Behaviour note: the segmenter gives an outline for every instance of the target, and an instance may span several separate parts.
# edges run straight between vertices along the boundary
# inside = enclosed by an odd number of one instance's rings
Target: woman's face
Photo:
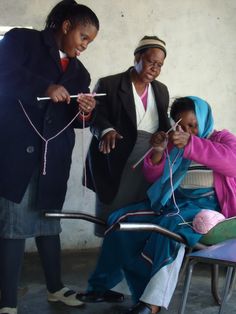
[[[165,55],[163,51],[161,49],[157,48],[151,48],[142,54],[138,54],[136,58],[135,59],[135,63],[134,67],[137,73],[139,78],[143,83],[147,84],[151,82],[156,79],[159,75],[161,71],[161,69],[164,63]]]
[[[78,24],[74,27],[73,28],[69,20],[67,20],[63,22],[60,34],[58,37],[58,41],[59,49],[65,53],[66,53],[68,57],[72,58],[80,55],[95,38],[97,34],[98,30],[97,29],[94,25],[90,24]]]
[[[184,111],[177,115],[176,120],[177,122],[179,119],[183,119],[179,122],[179,127],[180,125],[183,131],[193,135],[198,135],[198,124],[195,112],[191,111]]]

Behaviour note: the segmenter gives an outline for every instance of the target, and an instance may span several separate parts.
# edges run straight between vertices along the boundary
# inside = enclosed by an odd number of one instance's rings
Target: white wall
[[[189,95],[196,95],[208,100],[213,109],[217,129],[226,128],[236,133],[235,119],[236,115],[236,62],[236,42],[235,38],[236,26],[236,0],[118,0],[83,0],[82,3],[92,8],[100,18],[101,28],[98,36],[85,53],[80,57],[90,72],[92,79],[92,88],[99,77],[125,70],[133,63],[133,50],[140,38],[145,35],[157,35],[166,41],[168,54],[160,78],[168,87],[171,97]],[[59,1],[53,0],[0,0],[0,8],[1,16],[0,25],[31,25],[39,30],[43,27],[46,16],[53,5]],[[86,147],[89,142],[89,131],[77,131],[77,144],[74,151],[73,162],[64,210],[72,211],[83,211],[94,214],[94,196],[92,192],[83,190],[81,183],[82,165],[82,137],[84,137]],[[99,245],[99,240],[93,236],[93,227],[89,222],[63,220],[62,244],[64,249],[79,248],[87,248]],[[30,240],[26,249],[34,250],[34,243]]]

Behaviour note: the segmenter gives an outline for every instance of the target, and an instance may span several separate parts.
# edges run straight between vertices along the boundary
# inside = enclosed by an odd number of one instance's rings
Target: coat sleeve
[[[94,136],[99,139],[101,136],[102,132],[106,129],[111,128],[115,128],[111,121],[110,117],[111,115],[111,109],[109,105],[111,102],[110,98],[115,93],[111,93],[108,88],[107,85],[103,79],[99,79],[94,89],[94,92],[99,93],[106,93],[106,96],[99,97],[97,100],[96,111],[96,115],[94,120],[91,126],[91,131]]]
[[[35,92],[39,94],[39,95],[45,91],[50,84],[50,81],[43,77],[36,75],[29,70],[26,65],[28,58],[28,50],[29,48],[25,40],[25,34],[28,30],[20,29],[14,29],[6,33],[0,44],[0,83],[2,91],[5,96],[23,99],[25,95],[32,93],[32,86],[34,86],[36,90]]]
[[[166,154],[164,153],[162,158],[160,162],[158,164],[154,165],[151,160],[152,153],[151,153],[146,157],[145,158],[143,164],[143,172],[145,177],[148,182],[152,183],[156,181],[156,180],[160,178],[163,172],[166,158]]]
[[[236,166],[235,168],[236,160],[236,137],[231,133],[226,130],[214,132],[212,136],[208,139],[200,138],[192,135],[189,142],[186,146],[184,150],[184,158],[186,158],[208,167],[214,171],[228,177],[236,177]]]

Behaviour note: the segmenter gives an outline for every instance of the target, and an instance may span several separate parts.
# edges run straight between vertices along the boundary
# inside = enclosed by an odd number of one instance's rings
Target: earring
[[[66,29],[64,32],[65,36],[67,33]]]

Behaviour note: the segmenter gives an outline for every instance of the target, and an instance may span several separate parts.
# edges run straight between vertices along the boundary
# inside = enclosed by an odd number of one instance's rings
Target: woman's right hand
[[[161,131],[154,133],[151,138],[150,143],[151,144],[153,148],[151,156],[151,160],[153,165],[158,164],[161,160],[165,149],[167,145],[167,140],[168,136],[165,132]]]
[[[70,100],[70,95],[67,90],[66,90],[64,86],[55,84],[53,84],[49,86],[46,92],[46,96],[51,98],[53,102],[67,102],[67,104],[69,104],[71,99]]]
[[[165,149],[167,145],[167,141],[168,137],[166,133],[164,131],[160,131],[153,134],[150,140],[150,143],[153,148],[156,152],[163,152]]]
[[[112,149],[114,149],[116,145],[116,141],[121,139],[124,137],[114,130],[110,130],[112,131],[107,132],[101,139],[99,143],[99,151],[105,154],[109,154],[110,153]]]

